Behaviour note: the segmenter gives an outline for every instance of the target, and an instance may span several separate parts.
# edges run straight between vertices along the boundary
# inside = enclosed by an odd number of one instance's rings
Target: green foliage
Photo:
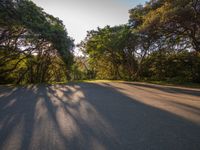
[[[81,80],[90,79],[94,79],[94,76],[95,72],[93,70],[89,69],[89,62],[87,57],[79,56],[78,56],[74,58],[74,63],[72,67],[71,76],[72,76],[72,80]]]
[[[56,82],[65,81],[70,79],[70,73],[71,67],[73,63],[73,50],[72,52],[74,46],[73,41],[68,35],[64,25],[63,25],[62,21],[46,13],[39,7],[35,5],[32,1],[26,0],[4,0],[0,5],[0,44],[1,56],[0,66],[1,82],[14,83],[32,83],[51,82]]]
[[[199,70],[200,66],[199,67],[200,37],[200,2],[196,0],[151,0],[143,6],[141,5],[137,6],[129,11],[129,21],[127,25],[123,25],[111,27],[109,26],[88,32],[86,39],[80,44],[82,50],[88,57],[90,64],[89,68],[91,68],[96,72],[95,74],[97,79],[125,79],[134,80],[143,79],[185,81],[200,82]]]
[[[53,82],[60,82],[72,79],[74,80],[93,79],[113,79],[134,80],[143,79],[173,81],[200,82],[200,0],[149,0],[144,6],[140,5],[134,8],[129,11],[129,22],[124,25],[120,25],[112,27],[108,26],[89,31],[85,40],[80,43],[79,47],[85,55],[84,57],[74,57],[72,53],[74,45],[72,40],[68,35],[62,21],[46,13],[31,1],[27,0],[4,0],[0,5],[0,80],[3,83],[30,83]]]
[[[131,32],[131,31],[127,25],[123,25],[121,26],[117,26],[113,27],[107,26],[104,28],[89,32],[84,42],[81,43],[81,46],[84,51],[85,54],[86,52],[89,56],[90,67],[96,72],[96,77],[99,79],[118,79],[122,78],[122,74],[127,74],[123,76],[127,76],[127,78],[131,78],[133,76],[135,68],[133,67],[137,67],[137,64],[135,60],[135,56],[132,50],[132,45],[134,44],[129,43],[130,40],[134,38],[134,36]],[[130,71],[125,71],[128,67]]]
[[[173,80],[181,82],[179,81],[189,82],[187,81],[199,82],[200,76],[200,57],[199,53],[185,51],[177,53],[168,53],[156,51],[147,57],[143,63],[143,69],[141,75],[145,78],[149,78],[152,80],[170,80],[175,79]]]
[[[200,51],[200,8],[200,2],[197,0],[173,0],[175,1],[169,0],[158,0],[160,1],[153,3],[160,3],[159,7],[152,7],[155,5],[150,4],[146,6],[151,7],[148,13],[144,16],[143,17],[143,22],[140,27],[138,27],[139,31],[144,32],[152,32],[155,34],[159,34],[160,38],[177,40],[173,44],[176,46],[189,47],[190,49],[194,49],[196,51]],[[144,7],[144,11],[145,9],[147,7]]]

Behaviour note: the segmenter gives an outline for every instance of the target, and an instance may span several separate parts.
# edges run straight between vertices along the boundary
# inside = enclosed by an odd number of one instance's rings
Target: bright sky
[[[124,24],[128,22],[128,16],[129,18],[128,10],[139,4],[144,4],[146,0],[31,0],[37,5],[43,8],[45,12],[46,12],[62,20],[64,24],[65,25],[69,35],[70,36],[74,39],[75,39],[75,43],[77,44],[82,40],[85,38],[87,31],[94,29],[98,27],[103,27],[107,25],[113,26],[115,25]]]

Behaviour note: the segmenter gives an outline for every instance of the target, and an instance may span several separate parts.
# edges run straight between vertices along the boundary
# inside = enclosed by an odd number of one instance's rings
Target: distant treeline
[[[85,56],[74,56],[73,51],[74,45],[73,40],[68,35],[62,21],[45,12],[31,1],[27,0],[0,0],[0,84],[13,83],[18,84],[51,82],[64,82],[68,80],[93,79],[111,79],[134,80],[167,80],[185,82],[185,81],[194,82],[200,82],[200,0],[151,0],[144,5],[137,6],[129,11],[129,21],[125,24],[112,27],[108,26],[89,31],[85,39],[78,45]]]
[[[144,5],[145,6],[140,5],[134,8],[129,11],[129,22],[126,24],[112,27],[108,26],[95,30],[89,31],[85,40],[78,45],[85,55],[85,57],[81,56],[76,58],[76,63],[73,69],[74,75],[73,79],[86,79],[90,78],[103,79],[114,79],[137,80],[145,79],[150,80],[168,80],[184,82],[200,82],[200,0],[151,0]]]
[[[73,55],[72,51],[74,46],[73,41],[67,34],[66,30],[61,20],[50,15],[44,12],[41,8],[36,6],[32,1],[26,0],[1,0],[0,3],[0,83],[11,83],[20,84],[33,83],[52,82],[56,82],[65,81],[70,79],[70,74],[71,66],[73,63]]]

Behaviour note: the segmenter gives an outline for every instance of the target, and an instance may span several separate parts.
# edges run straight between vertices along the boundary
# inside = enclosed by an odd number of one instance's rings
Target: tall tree
[[[27,82],[44,82],[48,75],[48,67],[55,61],[50,61],[56,56],[61,58],[64,63],[66,67],[62,69],[64,69],[66,75],[69,80],[71,66],[73,62],[73,46],[74,48],[73,40],[69,37],[65,28],[61,20],[50,15],[46,13],[39,7],[35,5],[32,1],[26,0],[3,0],[0,4],[0,48],[1,52],[0,70],[1,78],[6,78],[8,74],[16,72],[21,75],[15,79],[14,78],[15,82],[19,82],[23,79],[29,74],[31,80],[27,80]],[[23,69],[19,69],[21,64],[23,64]],[[29,72],[33,72],[33,70],[38,73],[32,74]]]

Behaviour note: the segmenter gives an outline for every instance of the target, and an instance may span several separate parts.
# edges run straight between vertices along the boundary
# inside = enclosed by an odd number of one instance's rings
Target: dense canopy
[[[65,28],[61,20],[45,12],[31,1],[27,0],[1,0],[0,6],[0,83],[15,83],[19,84],[28,83],[57,82],[61,82],[69,80],[92,79],[111,79],[134,80],[157,80],[185,82],[200,82],[200,0],[150,0],[144,5],[139,5],[129,10],[129,19],[126,24],[113,26],[107,26],[89,31],[85,39],[78,46],[84,55],[80,56],[74,56],[73,51],[74,46],[73,39],[69,37]]]
[[[166,80],[187,81],[200,82],[200,5],[200,1],[196,0],[151,0],[144,5],[145,6],[139,5],[129,11],[130,20],[126,25],[122,25],[111,27],[109,26],[88,32],[86,39],[79,45],[86,55],[85,59],[88,59],[88,64],[95,78],[105,79],[147,80]]]
[[[0,40],[0,60],[0,82],[27,83],[36,83],[47,82],[60,81],[65,80],[69,78],[70,70],[71,66],[73,62],[73,56],[72,51],[74,46],[73,41],[67,34],[66,30],[61,20],[50,15],[44,12],[40,7],[36,6],[33,2],[26,0],[5,0],[0,3],[0,31],[1,35]]]

